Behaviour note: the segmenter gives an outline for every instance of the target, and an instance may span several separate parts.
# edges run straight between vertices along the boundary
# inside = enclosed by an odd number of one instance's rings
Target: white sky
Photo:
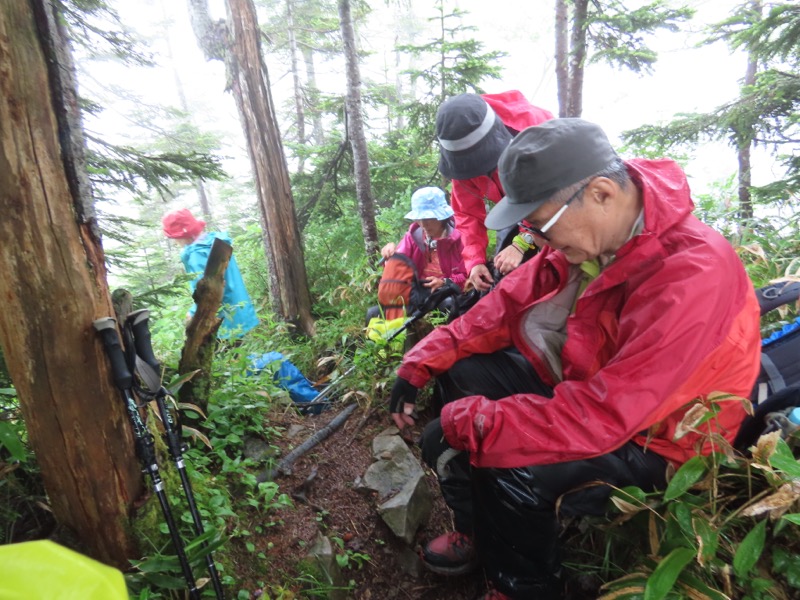
[[[162,68],[126,70],[115,64],[93,66],[94,80],[80,80],[89,93],[101,82],[131,89],[131,102],[180,105],[174,78],[178,77],[199,125],[225,134],[225,168],[238,179],[249,178],[249,164],[233,99],[224,89],[225,80],[223,63],[205,61],[191,32],[186,0],[111,0],[125,23],[153,39],[150,48]],[[735,97],[745,66],[744,55],[732,55],[723,44],[698,49],[691,47],[700,37],[685,33],[660,35],[651,45],[660,53],[653,75],[638,76],[601,65],[590,65],[586,70],[583,117],[601,124],[613,140],[622,131],[647,123],[665,121],[678,112],[706,111]],[[506,51],[503,80],[484,84],[488,92],[519,88],[531,102],[557,113],[556,85],[553,67],[552,1],[510,0],[457,0],[460,8],[469,12],[464,23],[478,27],[471,35],[485,42],[485,49]],[[390,53],[394,37],[392,11],[382,0],[373,0],[375,11],[358,32],[364,46],[375,54],[362,65],[362,78],[383,81],[383,62]],[[732,149],[720,144],[705,147],[687,168],[694,192],[706,192],[709,184],[734,174],[737,160]],[[290,107],[291,91],[287,65],[279,64],[276,56],[266,53],[276,106]],[[686,0],[698,10],[693,28],[724,18],[730,10],[731,0]],[[325,92],[343,93],[345,83],[339,62],[317,63],[318,82]],[[99,122],[88,125],[112,137],[130,135],[129,124],[120,116],[125,107],[109,108]],[[770,178],[770,160],[756,158],[755,184],[762,183]],[[435,17],[430,0],[411,0],[419,17]],[[225,18],[223,0],[211,0],[212,18]],[[169,47],[161,40],[160,23],[169,18]]]

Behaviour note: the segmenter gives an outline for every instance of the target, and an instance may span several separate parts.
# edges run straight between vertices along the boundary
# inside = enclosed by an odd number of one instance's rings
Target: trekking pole
[[[305,407],[319,403],[349,375],[356,369],[356,365],[352,365],[345,372],[332,382],[323,390],[318,393],[314,398],[303,405]],[[400,327],[393,331],[391,335],[386,339],[386,343],[389,343],[406,330],[412,324],[425,314],[418,310],[413,313]]]
[[[126,355],[120,343],[115,319],[108,317],[94,320],[93,325],[100,336],[107,356],[111,365],[114,380],[123,397],[134,433],[136,453],[142,465],[142,471],[150,476],[154,492],[158,499],[186,582],[191,600],[199,600],[200,595],[169,505],[166,496],[155,453],[154,441],[141,416],[132,391],[133,377],[127,363]]]
[[[168,449],[178,471],[196,534],[201,537],[205,532],[185,466],[183,454],[187,447],[181,441],[180,427],[168,409],[165,400],[169,393],[162,384],[160,373],[161,367],[153,352],[149,327],[149,309],[140,309],[129,314],[126,319],[125,328],[130,332],[137,357],[142,360],[137,363],[137,370],[145,384],[154,396],[163,425]],[[205,558],[217,599],[224,600],[224,593],[211,551],[206,551]],[[204,542],[201,547],[205,550],[208,545]]]
[[[443,301],[447,298],[461,293],[461,289],[455,284],[451,282],[430,294],[418,309],[413,312],[404,322],[401,326],[397,329],[386,339],[386,343],[389,343],[402,333],[408,329],[411,325],[431,311]],[[316,403],[320,403],[324,397],[352,372],[356,369],[356,364],[352,366],[320,392],[310,401],[303,406],[308,406]]]

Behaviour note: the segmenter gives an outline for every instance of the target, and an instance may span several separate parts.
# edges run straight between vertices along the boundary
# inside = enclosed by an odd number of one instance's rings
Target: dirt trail
[[[354,599],[474,600],[487,588],[481,573],[461,577],[447,578],[425,571],[414,577],[403,572],[396,558],[406,545],[396,538],[375,511],[375,499],[355,491],[353,483],[373,461],[371,449],[372,438],[392,424],[383,410],[372,411],[365,422],[364,411],[359,408],[339,430],[294,463],[292,473],[278,478],[282,493],[304,492],[299,500],[294,498],[295,508],[270,517],[283,520],[281,524],[265,528],[262,534],[246,539],[266,555],[265,571],[256,565],[251,565],[253,554],[235,552],[241,588],[256,590],[258,580],[276,582],[275,574],[295,578],[299,575],[297,566],[305,557],[318,532],[345,541],[345,550],[368,555],[371,559],[360,568],[345,569],[344,576],[356,583],[349,597]],[[283,456],[330,421],[343,408],[338,406],[320,415],[303,417],[285,414],[270,422],[270,426],[288,429],[293,423],[304,426],[304,431],[294,439],[283,438],[278,442]],[[417,544],[452,529],[450,514],[441,498],[433,475],[428,475],[435,499],[434,509],[428,524],[417,536]],[[315,468],[316,474],[310,484],[303,484]]]

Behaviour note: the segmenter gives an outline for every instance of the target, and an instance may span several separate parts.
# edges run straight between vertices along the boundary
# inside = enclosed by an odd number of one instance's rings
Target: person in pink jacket
[[[381,255],[385,260],[396,253],[404,254],[413,261],[423,286],[432,292],[438,290],[450,280],[463,290],[466,279],[466,272],[462,254],[461,234],[452,224],[453,210],[447,203],[444,191],[436,187],[425,187],[417,190],[412,194],[410,211],[404,216],[413,222],[399,244],[389,243],[382,248]]]
[[[436,308],[449,315],[456,307],[453,296],[464,287],[467,277],[461,253],[462,249],[460,233],[454,228],[452,208],[447,204],[444,191],[435,187],[425,187],[414,191],[411,200],[411,209],[404,218],[414,220],[399,244],[389,243],[380,250],[386,265],[378,287],[379,306],[369,307],[366,316],[367,327],[372,318],[382,317],[389,320],[407,316],[427,303],[431,294],[440,290],[441,299]]]
[[[522,131],[510,144],[499,160],[499,174],[507,195],[489,214],[485,224],[494,230],[527,219],[542,251],[507,276],[463,316],[431,333],[405,355],[391,394],[390,411],[399,428],[410,426],[417,390],[436,377],[444,403],[440,417],[427,424],[420,440],[424,460],[436,471],[444,499],[454,512],[455,531],[429,541],[422,554],[428,568],[442,574],[458,574],[482,564],[495,589],[484,598],[558,598],[563,594],[558,547],[558,516],[603,514],[612,487],[634,486],[650,491],[665,486],[667,467],[677,467],[699,452],[706,455],[723,439],[732,443],[746,413],[739,398],[749,398],[760,366],[759,308],[751,283],[733,247],[721,235],[695,218],[686,176],[672,160],[620,160],[600,127],[581,119],[554,119]],[[683,418],[695,405],[709,406],[715,396],[729,399],[716,405],[716,414],[685,435],[675,435]]]
[[[436,132],[440,148],[439,172],[452,181],[451,203],[455,214],[456,225],[463,238],[463,256],[470,283],[480,291],[487,291],[494,281],[487,265],[488,234],[484,222],[488,204],[498,203],[505,194],[497,172],[498,159],[511,140],[519,131],[553,118],[549,111],[530,104],[520,91],[513,90],[496,94],[461,94],[448,99],[437,109]],[[503,275],[518,267],[526,252],[535,248],[530,234],[523,226],[512,243],[498,252],[494,259],[494,266]],[[509,229],[498,233],[498,240],[504,240]]]

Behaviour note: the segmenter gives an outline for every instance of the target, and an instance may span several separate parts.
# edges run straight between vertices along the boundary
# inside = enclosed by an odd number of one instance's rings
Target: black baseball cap
[[[465,180],[484,175],[496,168],[501,154],[511,140],[512,135],[488,103],[479,94],[465,93],[450,98],[441,104],[437,112],[436,121],[436,133],[440,147],[439,170],[445,177],[456,180]]]

